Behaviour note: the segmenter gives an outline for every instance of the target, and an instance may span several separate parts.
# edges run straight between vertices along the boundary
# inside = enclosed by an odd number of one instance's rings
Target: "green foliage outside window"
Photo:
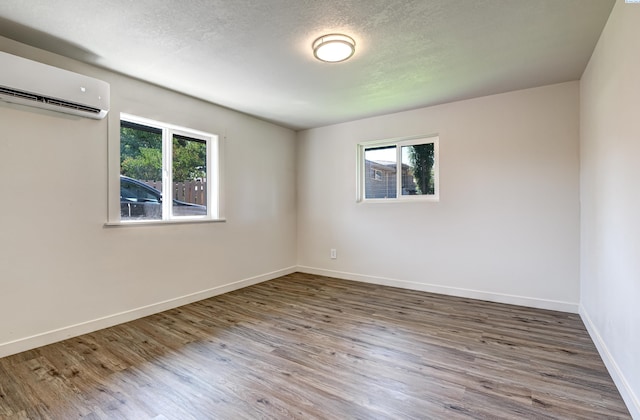
[[[121,174],[136,179],[146,181],[162,181],[162,137],[161,132],[130,127],[121,127],[121,148],[120,152],[121,166]],[[200,179],[206,179],[206,142],[175,135],[173,139],[173,182],[181,182]]]
[[[434,164],[434,144],[431,143],[409,146],[409,156],[413,170],[414,180],[419,194],[434,194],[433,166]]]
[[[162,181],[162,137],[161,133],[141,130],[135,128],[121,127],[120,153],[121,165],[121,174],[135,179],[151,181]]]
[[[201,179],[206,179],[206,142],[193,139],[189,139],[178,136],[174,136],[173,141],[173,178],[174,182],[180,182]]]

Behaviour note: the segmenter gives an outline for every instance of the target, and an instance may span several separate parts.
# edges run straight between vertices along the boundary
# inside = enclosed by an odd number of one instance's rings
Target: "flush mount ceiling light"
[[[349,36],[341,34],[328,34],[320,37],[315,40],[312,45],[315,57],[321,61],[333,63],[344,61],[351,57],[355,51],[355,41]]]

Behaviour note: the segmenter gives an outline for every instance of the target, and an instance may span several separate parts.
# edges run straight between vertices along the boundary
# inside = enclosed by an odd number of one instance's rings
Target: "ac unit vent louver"
[[[35,107],[96,119],[104,118],[108,114],[109,106],[110,88],[108,83],[86,76],[5,53],[0,51],[0,100]]]
[[[0,87],[0,94],[9,95],[18,98],[35,102],[39,102],[45,104],[49,104],[61,107],[65,107],[74,110],[95,114],[97,115],[101,113],[100,109],[87,106],[66,101],[59,100],[31,94],[15,90]]]
[[[40,98],[36,95],[32,95],[25,92],[23,92],[15,90],[2,87],[0,87],[0,93],[3,94],[13,96],[17,98],[25,99],[27,100],[38,101],[39,99]]]

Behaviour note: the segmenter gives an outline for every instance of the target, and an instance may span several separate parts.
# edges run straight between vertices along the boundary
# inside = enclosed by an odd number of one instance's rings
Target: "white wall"
[[[579,144],[578,81],[514,92],[372,118],[300,132],[298,138],[298,263],[303,271],[449,294],[577,312],[579,295]],[[363,141],[434,133],[440,135],[440,203],[356,203],[356,144]],[[337,260],[329,259],[329,248],[337,248]]]
[[[634,418],[640,418],[640,155],[640,4],[627,4],[619,0],[615,6],[581,81],[581,314]]]
[[[2,204],[0,208],[0,356],[5,355],[195,300],[293,271],[296,264],[295,132],[272,124],[110,72],[92,67],[0,37],[0,50],[97,77],[111,83],[112,107],[107,120],[95,121],[0,102],[0,173]],[[227,223],[190,224],[165,226],[106,228],[108,176],[118,178],[118,147],[110,148],[116,169],[108,175],[108,130],[112,139],[119,137],[119,112],[125,112],[223,135]]]

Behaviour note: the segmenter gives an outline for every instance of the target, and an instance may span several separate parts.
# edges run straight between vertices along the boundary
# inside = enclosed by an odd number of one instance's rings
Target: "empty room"
[[[0,4],[0,352],[0,419],[640,419],[640,188],[640,0],[336,0],[194,1],[3,0]]]

